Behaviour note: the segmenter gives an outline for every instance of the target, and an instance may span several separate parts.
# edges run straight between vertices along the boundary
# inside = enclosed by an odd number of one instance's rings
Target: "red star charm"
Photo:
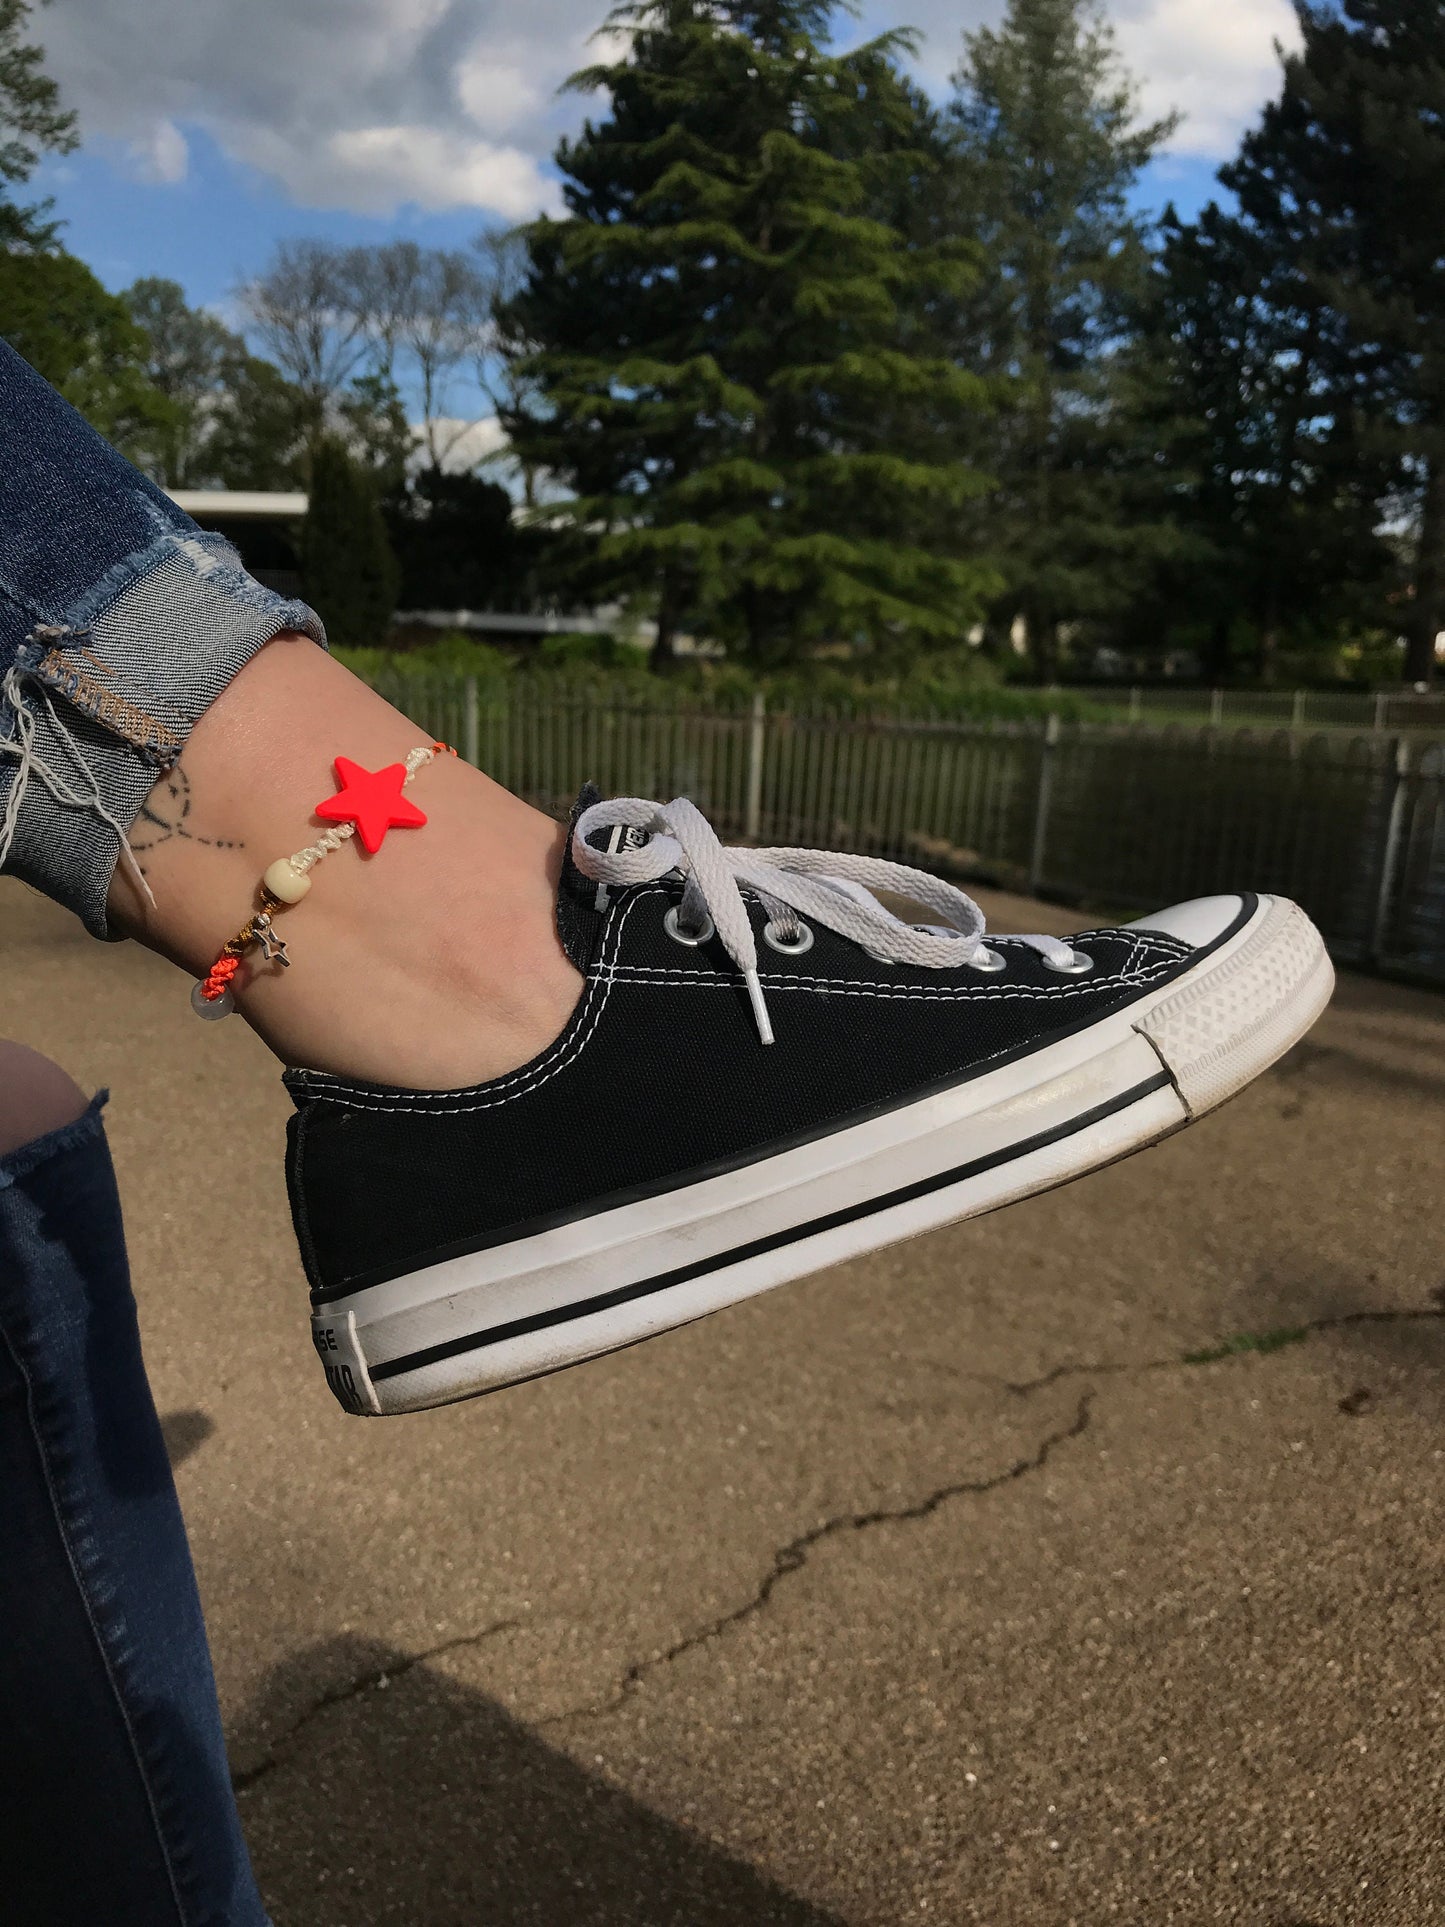
[[[425,825],[426,815],[401,794],[407,773],[404,763],[397,763],[371,772],[343,756],[335,758],[335,769],[342,789],[316,806],[315,814],[330,822],[355,822],[361,843],[370,854],[378,850],[388,829],[393,826],[412,827]]]

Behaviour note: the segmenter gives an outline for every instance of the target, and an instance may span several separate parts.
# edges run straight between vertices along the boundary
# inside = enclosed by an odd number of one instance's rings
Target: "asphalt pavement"
[[[312,1354],[280,1163],[287,1102],[273,1062],[241,1024],[197,1025],[182,977],[133,946],[101,946],[16,883],[0,881],[0,1031],[51,1052],[86,1086],[106,1085],[146,1349],[200,1572],[245,1828],[275,1927],[892,1927],[904,1921],[1010,1927],[1248,1923],[1248,1927],[1432,1927],[1445,1921],[1445,1422],[1445,1256],[1440,1235],[1445,997],[1350,975],[1313,1036],[1237,1101],[1166,1144],[1063,1190],[821,1275],[610,1359],[450,1410],[375,1423],[342,1416]],[[999,928],[1069,930],[1060,912],[992,897]]]

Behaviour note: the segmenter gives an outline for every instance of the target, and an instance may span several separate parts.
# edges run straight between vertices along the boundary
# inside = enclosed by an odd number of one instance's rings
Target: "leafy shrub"
[[[522,647],[505,648],[456,632],[404,651],[337,649],[338,658],[366,681],[391,676],[475,676],[484,695],[498,693],[503,685],[547,691],[572,699],[619,700],[646,709],[704,706],[721,710],[744,708],[761,692],[770,710],[799,713],[817,709],[845,715],[930,714],[941,719],[1023,721],[1055,713],[1070,721],[1105,715],[1106,707],[1076,695],[1005,684],[991,664],[969,651],[919,657],[902,669],[827,657],[768,674],[729,660],[682,660],[664,677],[650,672],[645,652],[611,634],[558,634]]]

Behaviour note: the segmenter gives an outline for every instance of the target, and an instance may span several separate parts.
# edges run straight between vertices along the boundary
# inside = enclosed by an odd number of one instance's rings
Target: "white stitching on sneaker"
[[[1020,1000],[1048,1001],[1095,991],[1103,984],[1130,987],[1146,986],[1173,966],[1171,960],[1130,976],[1119,974],[1080,983],[1055,986],[977,987],[958,985],[911,989],[881,983],[843,979],[791,979],[779,973],[766,978],[769,989],[806,991],[823,997],[846,996],[960,1002]],[[674,979],[666,988],[692,987],[715,988],[735,986],[736,979],[707,973],[683,971],[669,972],[644,966],[615,966],[609,973],[611,981],[639,986],[657,982],[658,977]]]
[[[303,1089],[316,1096],[351,1098],[361,1108],[388,1111],[440,1110],[464,1111],[490,1108],[528,1093],[562,1069],[580,1053],[595,1030],[615,980],[605,953],[587,980],[587,989],[571,1025],[539,1059],[494,1081],[453,1092],[409,1092],[407,1103],[378,1104],[374,1090],[333,1079],[331,1074],[301,1070],[290,1072],[287,1087]],[[639,891],[620,907],[620,913],[609,913],[611,949],[615,956],[631,912],[646,898],[671,894],[660,887]],[[459,1104],[452,1100],[482,1091],[508,1093],[476,1104]],[[595,997],[596,1007],[588,1018],[588,1010]],[[523,1088],[512,1091],[508,1087],[520,1084]]]
[[[657,884],[637,889],[611,908],[601,954],[590,976],[573,1025],[536,1061],[493,1082],[454,1091],[407,1093],[404,1101],[380,1102],[375,1089],[342,1082],[325,1073],[297,1070],[288,1075],[288,1087],[318,1098],[350,1100],[355,1108],[372,1112],[460,1115],[496,1108],[528,1095],[575,1062],[595,1032],[614,985],[654,985],[659,977],[677,979],[676,988],[690,982],[713,988],[736,988],[736,979],[707,969],[616,964],[623,934],[632,911],[648,899],[673,895],[667,887]],[[1177,946],[1180,957],[1164,957],[1134,977],[1116,973],[1102,979],[1034,987],[1001,987],[982,979],[978,984],[940,985],[937,990],[905,990],[898,986],[829,978],[804,979],[787,972],[768,973],[770,988],[800,988],[824,996],[855,995],[919,1001],[1019,1000],[1048,1001],[1090,994],[1108,983],[1142,988],[1190,952],[1191,946],[1152,932],[1150,940]],[[1014,1048],[1010,1045],[977,1061],[984,1064]],[[1101,929],[1081,936],[1110,934]]]

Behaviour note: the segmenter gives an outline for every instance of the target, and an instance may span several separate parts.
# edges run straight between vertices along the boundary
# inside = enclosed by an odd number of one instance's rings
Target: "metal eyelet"
[[[797,938],[789,940],[780,936],[773,921],[769,920],[764,926],[762,934],[764,942],[774,951],[785,956],[801,956],[810,950],[814,943],[814,931],[805,923],[800,923]]]
[[[1007,969],[1007,959],[999,952],[984,946],[968,960],[967,967],[986,975],[998,974]]]
[[[1095,967],[1093,958],[1085,953],[1076,949],[1071,949],[1071,961],[1066,964],[1054,962],[1051,958],[1044,956],[1043,961],[1046,968],[1062,976],[1079,977],[1090,973]]]
[[[688,947],[697,947],[709,941],[716,932],[712,918],[705,915],[702,926],[695,931],[686,929],[679,921],[679,906],[675,905],[666,912],[662,924],[668,936],[677,942]]]

